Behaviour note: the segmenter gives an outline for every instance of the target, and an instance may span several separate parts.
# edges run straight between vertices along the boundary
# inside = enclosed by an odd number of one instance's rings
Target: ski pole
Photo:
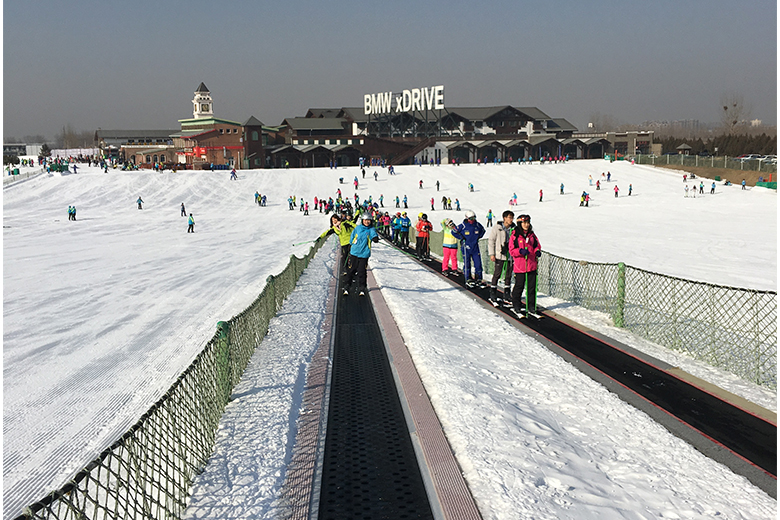
[[[315,240],[310,240],[302,242],[292,244],[293,247],[299,246],[304,244],[316,242],[316,238]]]

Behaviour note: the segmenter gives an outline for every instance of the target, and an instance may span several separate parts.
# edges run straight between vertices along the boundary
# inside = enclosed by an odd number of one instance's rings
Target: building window
[[[147,155],[146,158],[146,163],[150,163],[151,162],[151,158],[150,155]]]
[[[324,139],[319,139],[317,143],[318,144],[324,144],[322,145],[326,144]]]
[[[155,155],[153,157],[153,162],[156,163],[158,162],[158,157],[159,156]]]
[[[338,140],[336,139],[331,139],[329,143],[333,145],[338,144]]]
[[[258,132],[256,131],[252,131],[252,135],[251,133],[252,139],[253,141],[257,141],[258,139]]]
[[[219,129],[219,133],[222,134],[224,133],[224,129]]]
[[[165,160],[165,155],[161,155],[160,158],[160,162],[163,162],[164,163],[166,159]]]

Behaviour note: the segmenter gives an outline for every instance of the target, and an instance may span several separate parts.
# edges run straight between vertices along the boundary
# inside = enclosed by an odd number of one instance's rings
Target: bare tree
[[[725,131],[730,134],[734,132],[736,126],[740,124],[748,118],[750,110],[745,104],[743,96],[735,92],[729,92],[721,95],[720,101],[721,109],[721,122]]]
[[[589,118],[589,131],[602,132],[607,132],[616,131],[619,125],[611,115],[595,112]]]

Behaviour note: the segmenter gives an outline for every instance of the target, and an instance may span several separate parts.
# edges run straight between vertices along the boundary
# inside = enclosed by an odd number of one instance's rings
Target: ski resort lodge
[[[329,166],[333,161],[342,166],[357,165],[360,157],[383,160],[390,164],[430,163],[475,163],[479,161],[513,161],[544,156],[568,156],[572,159],[602,157],[606,154],[652,153],[653,132],[597,133],[581,134],[567,119],[551,117],[537,107],[494,106],[486,107],[444,107],[443,102],[433,107],[433,89],[441,87],[406,90],[400,95],[382,92],[384,106],[378,103],[372,108],[368,94],[365,107],[310,108],[303,117],[286,118],[277,126],[267,126],[251,115],[242,123],[216,117],[210,91],[202,82],[194,93],[192,118],[179,120],[180,130],[98,130],[94,138],[103,153],[139,165],[163,164],[180,169],[267,168]]]

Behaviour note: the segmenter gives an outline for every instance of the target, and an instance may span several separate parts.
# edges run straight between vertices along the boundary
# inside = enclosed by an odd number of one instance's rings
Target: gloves
[[[541,250],[537,250],[535,253],[536,258],[540,258],[542,254]]]
[[[379,237],[374,237],[370,240],[372,240],[372,242],[377,243],[379,242]]]
[[[522,248],[518,250],[520,255],[525,257],[526,256],[529,254],[529,250],[526,248]]]

